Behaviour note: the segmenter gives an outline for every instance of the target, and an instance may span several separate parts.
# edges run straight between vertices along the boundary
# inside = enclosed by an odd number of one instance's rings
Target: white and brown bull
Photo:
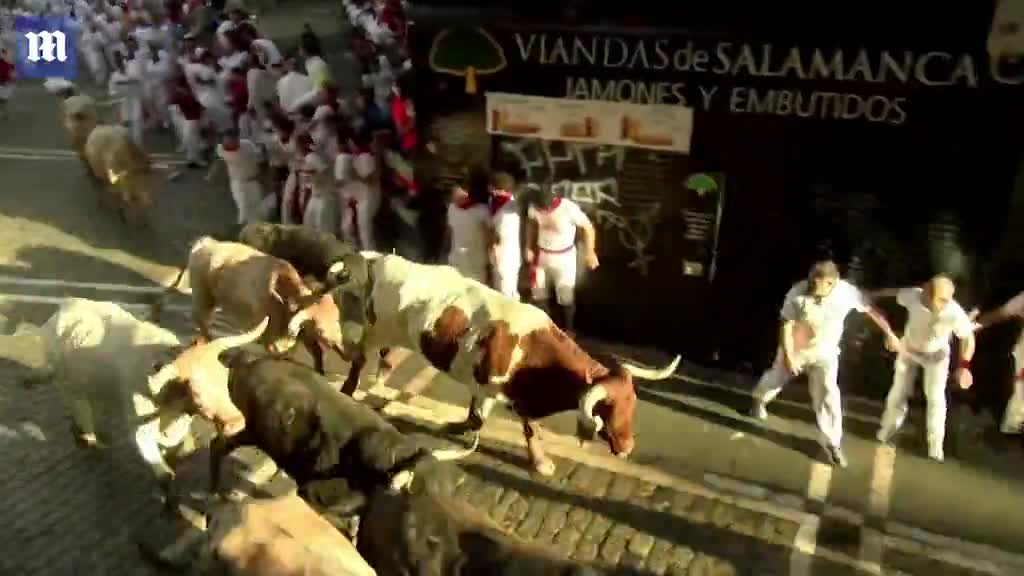
[[[150,466],[164,491],[168,503],[173,501],[170,483],[175,473],[167,458],[176,459],[191,451],[193,442],[190,432],[191,415],[201,403],[190,400],[183,387],[168,386],[175,379],[191,379],[197,374],[195,387],[206,399],[220,389],[208,386],[202,375],[216,375],[227,370],[216,360],[222,351],[251,342],[265,326],[265,322],[253,333],[224,338],[186,348],[173,333],[150,322],[140,320],[114,303],[68,298],[44,325],[38,327],[26,324],[19,327],[18,335],[39,338],[47,359],[46,365],[31,376],[33,380],[52,380],[69,408],[75,438],[86,447],[99,448],[110,443],[119,417],[132,424],[135,443],[142,459]],[[236,433],[244,425],[240,413],[229,406],[217,413],[214,423],[226,434]],[[194,359],[182,369],[163,367],[165,363],[184,354]]]
[[[138,144],[133,141],[128,130],[122,126],[96,125],[89,133],[85,140],[82,154],[91,174],[100,186],[109,190],[108,195],[122,220],[127,222],[129,214],[133,212],[142,216],[153,203],[153,193],[158,181],[156,171],[149,157]]]
[[[551,475],[555,464],[544,454],[534,420],[567,410],[579,410],[579,433],[581,440],[598,433],[613,453],[626,458],[634,448],[633,422],[637,400],[632,376],[653,380],[665,379],[675,372],[680,357],[661,370],[650,370],[619,361],[602,364],[585,352],[540,309],[507,297],[481,283],[465,278],[452,267],[417,264],[394,255],[376,256],[364,253],[372,261],[369,269],[371,284],[367,315],[372,319],[360,349],[350,352],[354,362],[342,391],[352,395],[367,359],[376,360],[380,348],[403,347],[423,355],[432,365],[468,387],[473,397],[468,418],[456,429],[479,431],[496,402],[507,403],[522,420],[531,460],[538,473]]]
[[[86,164],[84,149],[89,135],[99,122],[95,101],[87,95],[81,94],[72,94],[61,101],[61,112],[62,122],[69,139],[70,144],[72,148]]]
[[[312,356],[316,371],[324,374],[323,349],[330,349],[343,354],[339,308],[331,294],[315,294],[307,287],[294,267],[286,261],[264,253],[244,244],[216,240],[210,237],[201,237],[192,246],[187,264],[168,289],[168,293],[176,290],[187,272],[192,292],[192,321],[199,339],[209,340],[213,313],[217,307],[241,329],[249,329],[266,317],[270,317],[269,326],[258,341],[272,354],[283,354],[291,350],[300,339]],[[153,317],[160,315],[161,300],[154,304]]]

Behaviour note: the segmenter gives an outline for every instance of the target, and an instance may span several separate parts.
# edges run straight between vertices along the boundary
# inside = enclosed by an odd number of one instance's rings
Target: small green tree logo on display
[[[493,37],[483,29],[478,27],[459,27],[445,29],[434,38],[429,58],[431,69],[437,72],[465,78],[465,91],[469,94],[476,94],[478,89],[478,76],[493,74],[505,68],[507,63],[503,49]]]
[[[688,177],[685,183],[686,188],[695,192],[702,197],[710,193],[718,192],[718,185],[716,180],[710,176],[704,173],[697,173]]]

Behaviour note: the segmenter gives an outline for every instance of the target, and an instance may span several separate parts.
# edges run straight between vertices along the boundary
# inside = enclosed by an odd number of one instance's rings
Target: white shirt
[[[947,356],[950,349],[950,338],[953,333],[959,338],[965,338],[973,334],[973,323],[960,305],[952,300],[939,314],[933,314],[921,301],[923,288],[914,287],[899,290],[897,294],[897,302],[908,310],[908,319],[904,330],[903,343],[913,351],[928,354],[940,353]]]
[[[467,208],[461,208],[453,203],[449,205],[447,213],[448,223],[451,229],[451,253],[476,253],[485,254],[489,243],[485,232],[491,223],[491,219],[488,207],[484,204],[475,204]]]
[[[811,336],[807,347],[817,349],[829,354],[838,354],[846,316],[853,310],[863,313],[870,308],[859,288],[840,278],[833,288],[830,294],[818,302],[816,298],[808,294],[808,281],[804,280],[794,285],[786,295],[780,314],[783,319],[800,323],[811,330]]]
[[[262,115],[265,110],[265,103],[274,101],[275,95],[275,81],[273,75],[266,70],[258,68],[250,68],[247,72],[246,81],[249,100],[247,105]]]
[[[252,45],[258,48],[258,50],[262,52],[264,56],[263,64],[267,66],[273,66],[281,63],[282,59],[280,51],[272,41],[264,38],[259,38],[252,41]]]
[[[316,88],[320,88],[330,80],[330,75],[325,61],[318,56],[310,56],[305,62],[306,73]]]
[[[111,73],[108,84],[110,95],[126,98],[133,98],[139,96],[141,87],[139,77],[133,74],[126,63],[126,72],[115,70]]]
[[[590,220],[578,205],[571,200],[559,197],[557,206],[549,210],[539,209],[532,205],[528,208],[528,217],[538,223],[538,235],[537,244],[542,251],[553,252],[563,252],[574,246],[577,227],[589,224]]]
[[[493,225],[500,244],[500,251],[497,257],[501,263],[518,265],[521,259],[520,236],[521,220],[517,202],[513,198],[498,209],[493,218]]]
[[[294,71],[286,74],[277,81],[276,90],[280,105],[285,110],[291,110],[295,103],[301,98],[313,90],[313,84],[309,77]]]
[[[230,181],[249,181],[258,178],[260,173],[259,168],[261,157],[260,149],[250,140],[240,139],[238,150],[225,150],[221,144],[217,145],[216,152],[218,157],[224,160]]]

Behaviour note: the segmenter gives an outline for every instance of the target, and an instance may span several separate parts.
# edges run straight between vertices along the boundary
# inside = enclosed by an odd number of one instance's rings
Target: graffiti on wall
[[[507,158],[512,159],[522,172],[524,191],[536,190],[550,181],[553,194],[573,200],[590,216],[598,230],[613,234],[620,244],[631,255],[627,266],[646,276],[656,256],[650,251],[661,212],[661,203],[657,200],[628,198],[621,194],[626,160],[627,148],[619,146],[604,146],[555,141],[509,138],[501,142],[501,152]]]

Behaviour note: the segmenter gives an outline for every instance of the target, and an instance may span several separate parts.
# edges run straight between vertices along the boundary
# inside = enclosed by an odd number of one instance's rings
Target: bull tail
[[[681,360],[681,356],[677,355],[670,364],[660,369],[645,368],[631,363],[627,361],[620,361],[623,367],[635,377],[647,380],[663,380],[672,376],[675,372]]]
[[[474,453],[477,449],[479,444],[480,435],[478,433],[473,435],[474,437],[472,444],[469,448],[461,449],[436,449],[431,451],[431,456],[436,460],[441,462],[459,460],[467,457]]]

